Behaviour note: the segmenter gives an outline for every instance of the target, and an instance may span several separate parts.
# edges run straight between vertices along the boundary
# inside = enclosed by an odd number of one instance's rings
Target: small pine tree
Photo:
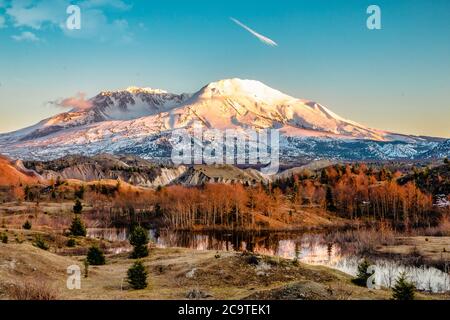
[[[83,262],[84,266],[84,277],[87,278],[88,278],[89,270],[89,263],[87,257],[86,260],[85,258]]]
[[[73,236],[82,236],[82,237],[86,236],[86,229],[84,225],[84,224],[79,217],[74,217],[74,218],[70,227],[70,234]]]
[[[22,225],[22,228],[26,230],[30,230],[32,227],[31,221],[30,223],[28,220]]]
[[[85,198],[84,197],[85,187],[82,185],[79,189],[75,190],[74,194],[76,198],[81,199]]]
[[[24,200],[27,201],[31,198],[31,191],[29,186],[27,184],[24,188]]]
[[[136,290],[143,289],[147,287],[148,286],[147,281],[148,272],[142,262],[142,261],[139,260],[134,263],[132,267],[130,267],[127,273],[127,280],[131,287]]]
[[[69,247],[75,247],[76,245],[77,244],[75,239],[71,238],[67,241],[66,246]]]
[[[328,184],[328,174],[326,170],[327,169],[322,169],[320,178],[320,182],[323,184]]]
[[[367,285],[367,281],[371,275],[373,274],[368,272],[368,268],[369,268],[371,264],[367,259],[363,259],[358,265],[357,271],[357,275],[355,279],[352,279],[354,283],[360,286],[365,286]]]
[[[73,212],[76,214],[80,214],[82,211],[83,207],[81,201],[77,198],[75,201],[75,203],[73,207]]]
[[[89,265],[103,265],[106,263],[104,254],[102,251],[102,250],[95,246],[91,246],[88,251],[86,260],[88,261]]]
[[[47,250],[49,249],[49,245],[43,240],[41,236],[37,235],[35,239],[34,246],[35,246],[43,250]]]
[[[131,258],[135,259],[142,258],[148,256],[148,250],[147,245],[149,241],[148,235],[147,231],[143,228],[139,226],[135,226],[137,227],[134,227],[130,235],[130,240],[129,238],[130,243],[134,248],[134,249],[131,255]]]
[[[407,281],[406,274],[405,272],[402,272],[396,281],[395,285],[392,289],[393,293],[392,295],[394,300],[414,300],[415,292],[415,285]]]
[[[326,208],[327,210],[332,212],[336,211],[336,207],[334,203],[334,199],[332,191],[330,186],[327,186],[326,191]]]

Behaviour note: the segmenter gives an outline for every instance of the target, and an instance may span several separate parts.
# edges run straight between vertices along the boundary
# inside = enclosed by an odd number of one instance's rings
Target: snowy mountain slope
[[[294,98],[271,88],[258,81],[250,80],[228,79],[211,83],[200,90],[181,108],[173,110],[171,114],[177,118],[180,125],[188,125],[191,119],[196,118],[202,121],[206,126],[220,129],[233,128],[237,129],[244,128],[258,129],[263,128],[278,128],[288,132],[293,128],[320,132],[332,135],[340,135],[355,138],[363,138],[384,141],[385,132],[370,129],[354,122],[342,118],[318,103]]]
[[[171,109],[179,105],[190,97],[186,94],[176,95],[158,89],[130,87],[129,89],[118,91],[103,91],[88,101],[91,107],[84,109],[75,109],[57,115],[44,120],[33,126],[4,135],[0,135],[0,141],[14,142],[17,141],[26,141],[48,136],[72,128],[76,128],[103,122],[106,121],[115,121],[130,120],[160,113]]]
[[[100,153],[122,154],[126,153],[138,155],[144,158],[165,161],[170,157],[170,137],[173,130],[179,128],[191,130],[194,123],[199,122],[208,128],[245,130],[249,128],[253,129],[272,128],[280,129],[281,137],[281,155],[288,163],[300,157],[311,159],[321,158],[344,159],[375,159],[418,158],[432,149],[440,150],[441,139],[403,135],[369,128],[349,120],[344,119],[318,103],[294,98],[254,80],[227,79],[208,84],[193,95],[184,94],[180,95],[168,93],[163,90],[133,87],[120,91],[105,91],[89,100],[90,107],[82,110],[75,109],[44,120],[33,126],[11,133],[0,135],[0,152],[15,158],[36,159],[52,159],[71,154],[94,155]]]

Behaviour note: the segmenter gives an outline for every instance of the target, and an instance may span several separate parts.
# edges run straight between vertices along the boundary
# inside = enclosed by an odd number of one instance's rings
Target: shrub
[[[104,253],[98,247],[94,246],[93,246],[89,248],[87,255],[87,261],[89,264],[90,265],[103,265],[106,263]]]
[[[147,231],[143,228],[139,226],[138,226],[134,228],[133,229],[130,235],[130,240],[129,238],[130,243],[134,248],[134,249],[131,255],[131,258],[135,259],[142,258],[148,256],[148,250],[147,245],[149,241],[148,235]]]
[[[7,293],[10,298],[16,300],[43,300],[47,301],[50,300],[55,300],[58,298],[55,290],[43,282],[24,282],[22,283],[15,283],[7,288]]]
[[[30,230],[32,227],[31,221],[30,223],[28,220],[22,225],[22,228],[26,230]]]
[[[143,261],[138,260],[128,269],[127,276],[127,280],[131,287],[136,290],[143,289],[147,287],[147,279],[148,273],[142,262]]]
[[[259,257],[255,256],[257,255],[251,254],[250,255],[246,257],[246,260],[248,264],[253,265],[258,265],[259,263]]]
[[[89,263],[87,257],[86,260],[85,258],[83,262],[84,266],[84,277],[87,278],[88,278],[89,270]]]
[[[79,189],[75,190],[74,194],[76,198],[82,199],[84,198],[84,194],[85,190],[84,186],[81,186]]]
[[[75,239],[71,238],[69,239],[68,240],[66,244],[67,247],[75,247],[77,244]]]
[[[0,239],[3,244],[7,244],[8,242],[8,236],[5,234],[1,234],[0,237]]]
[[[415,285],[407,281],[406,275],[403,271],[396,281],[395,285],[392,289],[393,293],[393,299],[398,300],[414,300],[415,292]]]
[[[76,214],[80,214],[82,211],[83,207],[80,200],[77,198],[75,201],[75,203],[73,207],[73,212]]]
[[[74,236],[86,236],[86,229],[84,225],[84,224],[79,217],[75,217],[72,222],[71,226],[70,227],[70,234]]]
[[[34,241],[33,245],[43,250],[48,250],[49,248],[49,246],[42,237],[38,235],[37,237],[36,235],[35,242]]]

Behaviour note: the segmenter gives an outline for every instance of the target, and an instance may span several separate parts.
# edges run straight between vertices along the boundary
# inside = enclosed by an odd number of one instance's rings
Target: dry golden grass
[[[248,264],[248,258],[240,253],[208,251],[199,251],[178,248],[168,249],[152,249],[149,257],[142,259],[149,272],[149,287],[143,290],[129,290],[126,281],[126,272],[133,262],[126,253],[118,255],[107,255],[107,265],[89,268],[88,278],[81,277],[81,290],[70,290],[66,288],[67,267],[76,264],[83,270],[82,261],[83,257],[64,257],[32,247],[28,244],[0,244],[0,283],[23,284],[13,286],[6,294],[5,299],[162,299],[186,299],[190,291],[195,290],[205,293],[211,299],[242,299],[250,297],[289,299],[299,298],[324,299],[388,299],[391,293],[386,290],[371,290],[353,285],[350,277],[341,272],[326,268],[294,263],[288,260],[261,256],[260,265]],[[31,274],[34,279],[40,279],[40,285],[26,282]],[[15,260],[15,266],[9,266]],[[36,292],[41,288],[42,294]]]
[[[50,285],[43,281],[27,280],[29,281],[24,281],[10,284],[6,286],[6,292],[10,299],[15,300],[58,300],[58,295],[55,289],[53,289]]]

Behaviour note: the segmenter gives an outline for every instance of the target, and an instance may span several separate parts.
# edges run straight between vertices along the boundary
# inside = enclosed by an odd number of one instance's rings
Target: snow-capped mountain
[[[184,94],[179,95],[168,93],[165,91],[157,89],[131,87],[127,89],[119,91],[103,91],[88,101],[89,107],[84,109],[74,109],[68,112],[62,113],[44,120],[33,126],[15,132],[11,135],[5,135],[8,139],[13,141],[18,138],[22,141],[27,141],[42,137],[46,137],[57,132],[67,129],[84,126],[105,121],[113,121],[130,120],[157,114],[175,107],[188,99],[190,95]]]
[[[191,129],[194,123],[201,123],[208,128],[245,130],[251,129],[275,128],[280,130],[281,138],[281,156],[284,161],[295,162],[298,158],[307,159],[327,158],[340,159],[394,159],[399,158],[414,159],[422,156],[433,157],[432,150],[440,150],[439,157],[448,150],[443,139],[403,135],[370,128],[339,116],[321,104],[311,101],[294,98],[254,80],[228,79],[208,84],[194,94],[173,94],[157,89],[131,87],[125,90],[102,92],[89,100],[89,107],[82,109],[75,109],[44,120],[33,126],[7,134],[0,135],[0,152],[15,158],[36,159],[53,159],[69,154],[95,155],[99,153],[134,154],[149,159],[167,160],[170,156],[170,136],[174,129],[181,128]]]

